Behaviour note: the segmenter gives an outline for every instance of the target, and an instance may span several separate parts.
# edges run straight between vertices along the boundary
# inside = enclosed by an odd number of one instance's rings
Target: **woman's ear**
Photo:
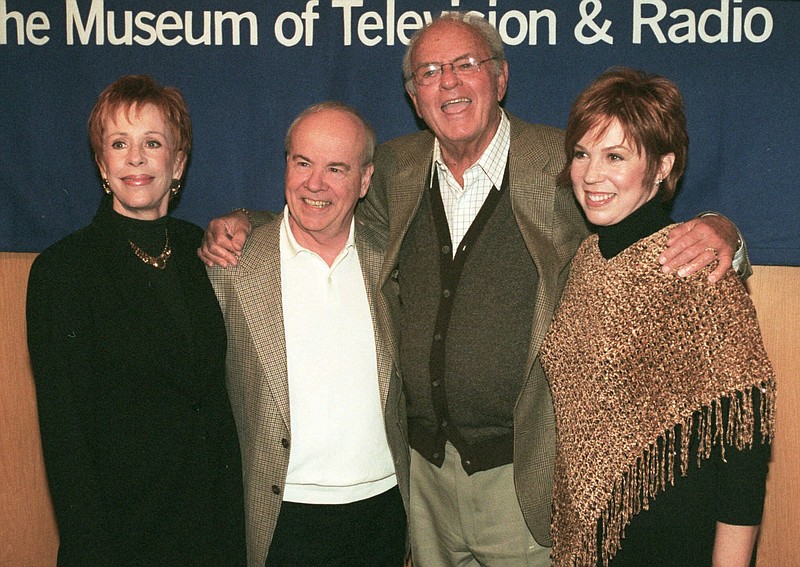
[[[94,156],[95,162],[97,166],[101,176],[104,180],[107,179],[107,172],[104,164],[102,160],[98,154],[94,154]]]
[[[658,177],[665,180],[671,171],[675,161],[675,154],[671,152],[662,156],[661,157],[658,173]]]
[[[182,179],[186,164],[187,160],[187,155],[181,151],[177,151],[175,161],[173,165],[173,179]]]

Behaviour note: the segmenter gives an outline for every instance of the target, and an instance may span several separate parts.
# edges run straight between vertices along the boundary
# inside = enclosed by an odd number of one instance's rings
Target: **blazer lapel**
[[[282,214],[276,220],[255,230],[248,241],[248,245],[251,249],[240,266],[240,273],[233,284],[248,330],[253,342],[266,383],[276,403],[287,428],[290,428],[289,392],[286,348],[281,291],[279,238]],[[260,405],[263,395],[262,384],[254,383],[249,386],[247,394],[255,396]]]
[[[433,147],[433,136],[416,146],[415,151],[409,152],[409,156],[405,163],[398,163],[398,173],[389,181],[386,189],[392,218],[386,255],[386,260],[383,265],[379,284],[383,286],[388,280],[395,268],[403,240],[415,216],[427,188],[426,183],[429,178]],[[423,163],[428,165],[420,167]]]
[[[391,277],[396,277],[396,268],[402,243],[418,210],[426,188],[426,182],[429,178],[433,146],[433,136],[426,132],[421,139],[416,137],[400,152],[401,158],[397,164],[397,173],[388,179],[383,189],[386,193],[390,215],[388,244],[381,270],[377,289],[382,292],[377,296],[379,318],[385,334],[393,359],[399,362],[398,331],[395,324],[396,313],[384,291]],[[428,167],[419,167],[424,163],[428,163]]]
[[[392,369],[392,360],[385,336],[379,323],[376,306],[376,296],[380,271],[383,264],[385,246],[378,235],[356,220],[355,227],[355,241],[359,259],[372,319],[375,339],[377,363],[377,371],[382,408],[385,413],[390,378]]]
[[[510,193],[512,210],[522,235],[539,275],[526,372],[526,376],[530,374],[556,305],[555,299],[558,293],[557,254],[552,244],[553,205],[554,199],[552,180],[559,172],[552,170],[550,157],[535,144],[525,143],[519,130],[526,125],[510,115],[511,124],[511,144],[509,157]]]

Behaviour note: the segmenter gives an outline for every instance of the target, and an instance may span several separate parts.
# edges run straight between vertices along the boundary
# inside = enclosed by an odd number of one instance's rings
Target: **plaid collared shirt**
[[[460,186],[444,163],[438,139],[434,141],[433,162],[437,169],[441,195],[450,231],[451,241],[454,256],[461,241],[480,210],[493,187],[500,189],[507,162],[510,145],[510,123],[505,113],[501,111],[501,121],[494,137],[477,162],[467,169],[464,174],[464,187]]]

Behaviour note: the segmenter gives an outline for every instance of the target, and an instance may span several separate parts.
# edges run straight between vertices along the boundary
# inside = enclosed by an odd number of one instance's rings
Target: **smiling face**
[[[182,153],[175,151],[174,135],[164,119],[160,110],[151,103],[140,106],[122,106],[104,121],[101,149],[96,159],[101,175],[107,182],[113,196],[113,207],[116,212],[125,216],[142,220],[152,220],[166,216],[172,180],[181,178],[186,159]]]
[[[575,147],[570,168],[570,177],[575,195],[590,222],[601,227],[618,223],[654,197],[658,191],[658,184],[646,185],[647,156],[638,152],[637,148],[627,141],[625,134],[618,121],[613,119],[603,133],[602,126],[591,129],[578,142]],[[665,178],[671,169],[674,161],[674,154],[668,154],[661,157],[658,172],[659,179]]]
[[[373,168],[372,164],[364,167],[366,136],[363,125],[354,115],[346,111],[327,109],[308,115],[295,125],[290,135],[287,152],[285,179],[285,195],[290,216],[289,222],[293,235],[301,245],[319,254],[324,258],[337,255],[346,243],[357,202],[368,190]]]
[[[499,102],[505,94],[508,74],[507,63],[502,61],[500,75],[495,74],[493,62],[485,62],[478,72],[465,78],[456,76],[449,65],[444,68],[440,81],[431,85],[415,87],[414,92],[408,91],[418,114],[437,137],[445,150],[480,155],[490,142],[496,131],[500,120]],[[411,57],[411,70],[428,63],[442,64],[466,57],[473,57],[480,61],[492,57],[489,48],[481,37],[465,23],[451,20],[442,20],[428,27],[414,47]]]

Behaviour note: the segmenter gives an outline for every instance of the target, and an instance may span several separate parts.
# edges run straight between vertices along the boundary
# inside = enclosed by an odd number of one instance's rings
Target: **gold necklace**
[[[165,227],[165,245],[163,251],[159,256],[155,257],[148,254],[133,242],[130,240],[128,241],[135,255],[144,263],[158,269],[165,269],[168,261],[171,256],[172,252],[170,245],[167,229]]]

